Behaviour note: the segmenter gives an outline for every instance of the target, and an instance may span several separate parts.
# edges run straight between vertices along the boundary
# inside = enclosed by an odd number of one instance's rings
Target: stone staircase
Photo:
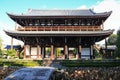
[[[61,60],[47,60],[49,59],[45,60],[47,59],[43,60],[43,65],[41,66],[45,66],[57,68],[63,68],[61,69],[66,68],[60,64],[61,62]]]

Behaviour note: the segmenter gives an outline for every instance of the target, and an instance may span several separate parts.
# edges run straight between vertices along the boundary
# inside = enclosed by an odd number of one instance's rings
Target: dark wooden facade
[[[4,32],[8,33],[6,34],[12,37],[23,41],[24,43],[24,58],[28,58],[26,57],[32,58],[32,57],[40,59],[41,58],[45,58],[45,47],[50,47],[50,57],[51,59],[55,59],[56,57],[56,48],[60,47],[61,48],[62,46],[64,53],[64,58],[67,59],[69,58],[69,48],[75,48],[76,50],[76,58],[78,59],[82,58],[82,56],[87,57],[92,59],[94,57],[93,46],[97,42],[102,40],[109,36],[109,35],[113,33],[113,30],[104,30],[103,22],[110,16],[111,12],[100,13],[96,13],[89,9],[87,10],[29,10],[28,13],[20,15],[13,14],[9,14],[8,12],[8,16],[21,26],[17,27],[15,31],[12,31],[8,30]]]

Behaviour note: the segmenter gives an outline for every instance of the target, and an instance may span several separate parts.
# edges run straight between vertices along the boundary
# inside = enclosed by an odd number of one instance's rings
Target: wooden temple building
[[[93,59],[94,55],[94,51],[93,50],[95,43],[100,41],[104,39],[113,33],[114,30],[104,30],[104,26],[103,24],[106,20],[111,14],[112,12],[95,13],[94,11],[90,9],[81,10],[75,9],[77,10],[45,10],[29,9],[27,13],[21,14],[15,14],[7,13],[10,18],[16,23],[20,25],[19,27],[18,27],[14,30],[5,30],[5,33],[13,38],[15,38],[24,42],[24,58],[32,58],[36,59],[45,58],[46,55],[45,48],[48,47],[50,48],[50,59],[54,59],[57,58],[56,55],[56,49],[59,48],[63,48],[63,55],[64,59],[69,59],[69,48],[75,48],[76,50],[76,58],[79,59],[87,57],[90,59]]]

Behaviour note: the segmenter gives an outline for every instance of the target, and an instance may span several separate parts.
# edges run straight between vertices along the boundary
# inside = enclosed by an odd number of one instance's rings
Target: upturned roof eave
[[[97,13],[89,15],[83,15],[85,14],[81,15],[82,14],[76,15],[56,15],[58,14],[54,15],[40,15],[36,14],[38,15],[34,14],[36,15],[28,14],[20,14],[22,15],[19,14],[7,13],[8,16],[12,18],[20,17],[18,18],[23,17],[60,17],[64,16],[68,17],[66,16],[71,17],[73,16],[76,17],[74,16],[79,17],[98,17],[96,16],[101,17],[109,17],[111,15],[112,11],[108,12],[100,13]]]
[[[7,35],[16,36],[24,36],[22,35],[27,36],[63,36],[61,35],[66,36],[64,35],[69,36],[99,36],[102,35],[100,36],[104,35],[108,35],[112,34],[114,30],[111,30],[97,31],[92,32],[94,31],[18,31],[4,30],[4,31]]]

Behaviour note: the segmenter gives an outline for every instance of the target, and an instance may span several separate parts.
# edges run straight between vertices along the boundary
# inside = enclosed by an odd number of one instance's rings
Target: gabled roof
[[[93,10],[89,9],[85,9],[79,10],[81,9],[71,10],[43,10],[33,9],[29,9],[28,12],[20,15],[7,13],[9,16],[109,16],[110,15],[112,11],[108,12],[98,13],[93,12]]]

